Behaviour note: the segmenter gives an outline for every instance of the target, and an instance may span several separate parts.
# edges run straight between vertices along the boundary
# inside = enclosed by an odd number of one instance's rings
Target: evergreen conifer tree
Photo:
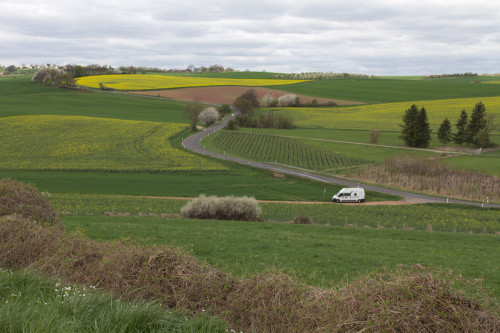
[[[410,108],[406,110],[402,120],[403,120],[403,124],[401,125],[402,129],[400,137],[405,143],[408,147],[414,147],[416,142],[417,122],[419,111],[418,107],[414,103]]]
[[[430,125],[428,119],[427,112],[423,106],[418,112],[416,123],[416,138],[414,147],[426,148],[429,146],[431,139],[431,134],[432,130],[430,129]]]
[[[474,143],[474,138],[480,130],[485,130],[487,127],[486,108],[482,102],[478,102],[474,107],[471,114],[470,120],[468,124],[467,131],[467,143]]]
[[[468,116],[467,112],[463,109],[456,124],[457,132],[454,136],[454,142],[457,144],[463,145],[464,142],[467,142],[467,134]]]
[[[438,139],[445,145],[452,140],[451,125],[450,121],[446,117],[441,124],[438,130],[437,135]]]

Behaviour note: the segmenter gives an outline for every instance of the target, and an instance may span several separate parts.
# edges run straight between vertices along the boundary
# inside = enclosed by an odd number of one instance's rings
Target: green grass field
[[[96,92],[80,92],[37,85],[31,81],[29,76],[13,78],[0,78],[0,117],[31,115],[60,115],[93,117],[161,122],[188,123],[183,113],[183,103],[179,102],[113,94]]]
[[[364,102],[367,103],[388,103],[410,101],[484,97],[500,96],[500,87],[494,84],[490,84],[472,83],[476,80],[489,80],[487,76],[480,79],[474,78],[448,78],[427,80],[389,79],[352,79],[332,80],[314,81],[288,86],[275,86],[274,88],[294,93],[333,99],[340,99]]]
[[[322,286],[335,286],[342,282],[386,267],[393,268],[400,264],[410,265],[418,263],[444,269],[451,269],[467,278],[483,278],[495,297],[500,298],[500,258],[490,255],[498,250],[498,235],[489,235],[458,233],[336,227],[323,225],[296,225],[279,223],[246,222],[180,219],[168,219],[149,217],[69,216],[64,216],[64,224],[68,231],[79,230],[91,238],[104,240],[119,239],[131,239],[143,244],[169,244],[181,247],[201,259],[237,276],[244,276],[267,271],[282,271],[294,275],[307,284]]]
[[[94,287],[90,287],[66,285],[54,280],[41,277],[32,272],[24,271],[13,272],[0,269],[0,326],[4,332],[48,333],[57,332],[192,332],[225,332],[225,324],[208,316],[196,318],[189,317],[165,309],[158,303],[142,301],[132,302],[121,300],[107,293],[100,292]]]
[[[455,124],[460,115],[461,110],[465,109],[470,115],[471,111],[475,104],[481,101],[485,104],[487,114],[495,118],[500,117],[500,97],[486,97],[484,98],[465,98],[441,100],[413,100],[409,102],[387,103],[346,107],[313,108],[309,107],[299,108],[265,108],[260,110],[256,115],[267,112],[270,110],[277,114],[283,114],[292,117],[296,126],[300,128],[319,129],[317,128],[330,129],[378,130],[387,131],[399,131],[402,121],[402,117],[407,109],[413,104],[426,108],[431,127],[436,132],[443,119],[447,117],[453,125],[453,130],[455,130]],[[495,129],[491,134],[500,134],[499,130]]]
[[[152,172],[192,170],[205,171],[223,171],[227,169],[222,165],[173,147],[169,139],[186,129],[185,124],[122,120],[72,116],[37,115],[39,116],[10,117],[0,118],[0,149],[4,158],[0,162],[0,168],[6,169],[37,170],[65,170],[70,171],[99,170],[113,172],[125,171]]]
[[[287,222],[302,214],[308,215],[317,224],[340,226],[351,225],[373,228],[388,228],[426,230],[430,227],[436,231],[486,233],[493,233],[500,232],[500,219],[499,210],[441,204],[407,205],[392,206],[388,205],[363,206],[357,205],[338,205],[330,202],[330,198],[340,187],[335,188],[326,188],[325,195],[316,199],[326,202],[321,204],[284,203],[280,202],[260,202],[264,220]],[[88,194],[71,194],[53,194],[50,199],[54,208],[58,211],[73,215],[84,215],[93,214],[102,215],[109,214],[114,215],[151,216],[158,216],[162,215],[171,216],[180,214],[181,207],[187,203],[187,199],[179,199],[155,197],[119,196],[111,196]],[[366,196],[368,202],[382,199],[379,194],[368,191]]]

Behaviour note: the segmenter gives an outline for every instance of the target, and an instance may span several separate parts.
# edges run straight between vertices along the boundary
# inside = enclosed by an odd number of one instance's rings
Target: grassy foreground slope
[[[4,332],[48,333],[57,332],[168,332],[225,332],[225,324],[207,316],[195,318],[185,316],[166,310],[157,303],[145,301],[128,302],[98,291],[93,287],[66,285],[60,282],[39,276],[32,272],[24,271],[9,271],[0,269],[0,326]]]
[[[295,275],[303,282],[319,286],[334,286],[346,279],[351,280],[356,277],[385,268],[393,269],[399,264],[411,265],[417,263],[460,272],[468,279],[484,278],[484,282],[495,296],[500,300],[500,258],[490,255],[498,249],[498,236],[490,235],[379,229],[352,228],[312,225],[299,225],[275,223],[179,219],[168,219],[149,217],[69,216],[64,216],[63,221],[68,230],[80,230],[90,238],[103,240],[122,239],[131,239],[144,244],[169,244],[180,246],[200,259],[239,276],[251,275],[268,271],[282,271]]]

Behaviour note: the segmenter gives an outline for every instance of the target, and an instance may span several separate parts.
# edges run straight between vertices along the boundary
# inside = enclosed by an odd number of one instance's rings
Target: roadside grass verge
[[[331,203],[309,204],[273,202],[261,202],[263,220],[272,221],[290,222],[294,217],[303,213],[312,219],[315,224],[320,224],[336,226],[354,226],[376,228],[388,228],[426,230],[430,227],[435,231],[486,233],[493,233],[500,232],[500,215],[498,209],[492,209],[443,204],[403,205],[384,205],[366,206],[353,204],[349,205],[340,205]],[[53,208],[65,215],[93,215],[156,216],[174,217],[180,215],[181,207],[189,201],[184,199],[124,196],[110,196],[86,194],[56,194],[51,195],[50,200]]]
[[[491,294],[500,300],[500,258],[491,254],[498,251],[498,235],[437,232],[368,228],[343,227],[322,225],[300,225],[288,223],[249,222],[146,217],[88,216],[63,216],[64,225],[69,232],[78,231],[93,239],[104,240],[125,240],[144,245],[167,244],[181,247],[196,257],[236,276],[249,276],[266,272],[283,272],[293,275],[306,284],[324,287],[331,287],[386,267],[393,270],[398,264],[411,265],[418,263],[442,269],[451,269],[469,279],[484,279],[484,285],[488,287]]]
[[[158,303],[153,301],[139,300],[132,302],[122,300],[93,286],[68,285],[53,279],[42,277],[37,272],[23,271],[10,271],[0,269],[0,327],[7,332],[30,332],[34,333],[51,332],[187,332],[225,332],[225,324],[215,318],[204,316],[196,318],[167,310]]]
[[[291,331],[302,332],[339,330],[344,331],[358,331],[366,328],[376,333],[389,329],[397,331],[421,331],[426,328],[435,331],[455,329],[467,331],[485,330],[494,331],[500,326],[497,306],[473,283],[452,274],[428,269],[421,265],[368,275],[338,289],[323,289],[307,286],[283,274],[262,274],[246,279],[236,279],[198,260],[178,249],[167,247],[141,247],[128,243],[92,241],[78,235],[68,235],[55,228],[44,228],[33,222],[13,217],[4,217],[0,223],[0,265],[10,269],[21,269],[28,266],[39,269],[45,274],[58,277],[67,282],[85,285],[97,285],[118,295],[132,299],[154,299],[171,308],[185,309],[193,313],[207,312],[219,316],[232,328],[248,331]],[[470,285],[471,289],[459,287]]]

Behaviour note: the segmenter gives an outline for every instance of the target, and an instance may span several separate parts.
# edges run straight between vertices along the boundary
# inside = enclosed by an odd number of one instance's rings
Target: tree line
[[[478,102],[472,109],[470,119],[465,109],[463,109],[455,124],[457,131],[453,134],[450,119],[445,118],[441,124],[437,132],[438,140],[445,144],[452,142],[462,146],[463,144],[472,145],[479,147],[488,147],[494,145],[490,140],[489,134],[493,127],[493,119],[488,117],[486,113],[486,107],[482,102]],[[410,108],[406,110],[403,116],[403,122],[400,126],[402,127],[400,138],[410,147],[427,148],[430,143],[432,130],[429,123],[427,113],[424,107],[419,108],[417,105],[413,104]]]
[[[301,73],[293,73],[289,74],[283,73],[276,74],[272,77],[275,79],[281,79],[304,80],[321,80],[342,79],[363,78],[365,79],[372,78],[379,78],[379,77],[372,75],[359,74],[345,73],[321,72],[305,72]]]

